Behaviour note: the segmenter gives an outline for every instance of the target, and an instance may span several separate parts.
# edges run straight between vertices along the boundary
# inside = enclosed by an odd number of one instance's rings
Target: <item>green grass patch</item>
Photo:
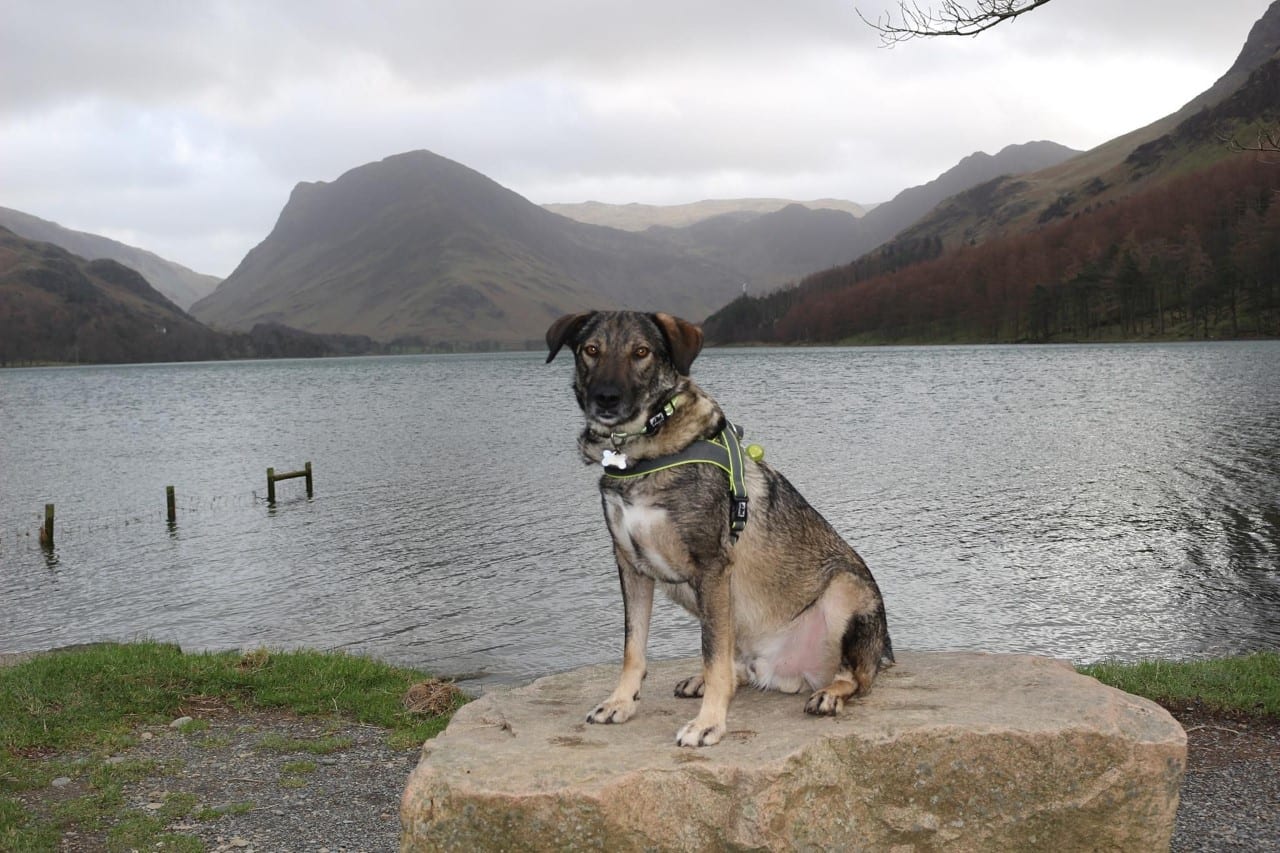
[[[442,730],[454,710],[467,700],[460,694],[442,714],[407,713],[400,702],[410,686],[426,680],[425,673],[339,653],[265,651],[185,654],[175,645],[151,642],[99,644],[40,655],[15,666],[0,669],[0,850],[55,850],[63,829],[107,834],[108,849],[188,849],[192,840],[159,831],[166,819],[190,815],[195,801],[169,798],[157,815],[126,809],[120,786],[166,770],[152,762],[105,762],[104,757],[136,743],[134,733],[139,724],[162,725],[181,715],[189,702],[213,698],[239,709],[283,709],[303,715],[323,715],[383,727],[393,748],[412,747]],[[3,793],[42,789],[59,775],[87,784],[87,792],[34,814]],[[324,755],[349,747],[352,741],[331,735],[311,740],[282,739],[263,748]],[[181,727],[181,734],[204,740],[208,722],[198,719]],[[203,809],[195,816],[207,820],[235,811]]]
[[[194,819],[204,822],[216,820],[224,816],[243,814],[253,810],[256,806],[254,802],[243,802],[229,805],[221,808],[203,807],[194,814]]]
[[[107,850],[111,853],[127,853],[140,850],[154,850],[177,851],[181,853],[199,853],[206,850],[205,843],[194,837],[164,832],[167,821],[163,816],[155,817],[137,812],[129,812],[112,826],[107,835]]]
[[[23,808],[21,804],[16,801],[0,797],[0,850],[9,851],[56,851],[60,833],[52,824],[35,820]]]
[[[181,724],[177,729],[181,734],[188,735],[194,734],[208,730],[210,726],[209,720],[201,719],[192,719]]]
[[[142,642],[126,644],[104,644],[40,656],[13,667],[0,669],[0,754],[13,754],[42,749],[62,750],[87,746],[117,747],[130,742],[135,724],[165,722],[177,716],[188,696],[216,696],[236,707],[279,708],[309,715],[338,715],[423,740],[442,729],[450,713],[431,717],[406,714],[399,701],[409,686],[428,677],[423,673],[345,654],[307,651],[240,654],[236,652],[185,654],[174,644]]]
[[[1214,710],[1280,716],[1280,652],[1258,652],[1244,657],[1189,662],[1147,661],[1131,664],[1106,662],[1079,667],[1080,671],[1114,687],[1174,707],[1197,703]]]
[[[318,769],[318,765],[314,762],[305,760],[286,762],[281,768],[281,773],[289,775],[304,775],[313,773]]]
[[[328,736],[311,739],[303,738],[291,738],[271,733],[262,737],[257,746],[259,750],[281,753],[294,753],[301,752],[317,755],[328,755],[349,748],[353,743],[351,738],[343,736]]]

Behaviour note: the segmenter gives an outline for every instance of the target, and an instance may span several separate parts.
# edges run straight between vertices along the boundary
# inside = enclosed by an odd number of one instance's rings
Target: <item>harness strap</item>
[[[666,456],[631,462],[628,468],[620,470],[606,467],[602,470],[605,476],[617,479],[630,479],[688,464],[712,464],[727,473],[730,487],[730,537],[735,542],[746,525],[748,517],[748,500],[745,482],[745,459],[740,440],[742,430],[726,420],[725,428],[713,439],[699,439],[680,451]]]

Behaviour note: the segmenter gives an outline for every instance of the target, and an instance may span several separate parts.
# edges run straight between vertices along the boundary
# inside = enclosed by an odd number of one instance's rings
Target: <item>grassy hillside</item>
[[[221,279],[195,272],[182,265],[167,260],[145,250],[97,235],[65,228],[58,224],[12,209],[0,207],[0,226],[10,230],[19,236],[35,241],[52,243],[65,249],[75,255],[89,259],[107,259],[116,261],[138,272],[156,289],[181,309],[186,310],[196,301],[212,292]]]
[[[940,241],[898,242],[851,265],[811,277],[799,287],[755,299],[741,298],[707,320],[705,330],[714,342],[1001,342],[1171,339],[1280,335],[1280,167],[1239,153],[1216,166],[1176,178],[1123,201],[1096,205],[1030,233],[999,237],[944,253]]]

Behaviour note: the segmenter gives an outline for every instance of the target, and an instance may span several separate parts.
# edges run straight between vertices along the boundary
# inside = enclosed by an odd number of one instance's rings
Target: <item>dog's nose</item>
[[[612,412],[617,408],[621,401],[621,392],[614,386],[602,386],[595,389],[592,398],[595,405],[599,411],[606,412]]]

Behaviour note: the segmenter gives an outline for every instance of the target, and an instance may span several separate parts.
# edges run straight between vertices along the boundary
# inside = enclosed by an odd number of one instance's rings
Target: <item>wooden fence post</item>
[[[174,486],[170,485],[166,487],[166,502],[168,523],[172,525],[176,524],[176,503]]]
[[[54,544],[54,533],[55,505],[52,503],[46,503],[44,521],[40,534],[40,543],[46,547],[52,548]]]
[[[267,469],[267,478],[268,490],[267,499],[269,504],[274,504],[276,499],[275,490],[275,483],[280,480],[299,478],[305,478],[308,499],[313,497],[313,484],[312,463],[308,460],[302,470],[287,472],[277,474],[273,467]]]

